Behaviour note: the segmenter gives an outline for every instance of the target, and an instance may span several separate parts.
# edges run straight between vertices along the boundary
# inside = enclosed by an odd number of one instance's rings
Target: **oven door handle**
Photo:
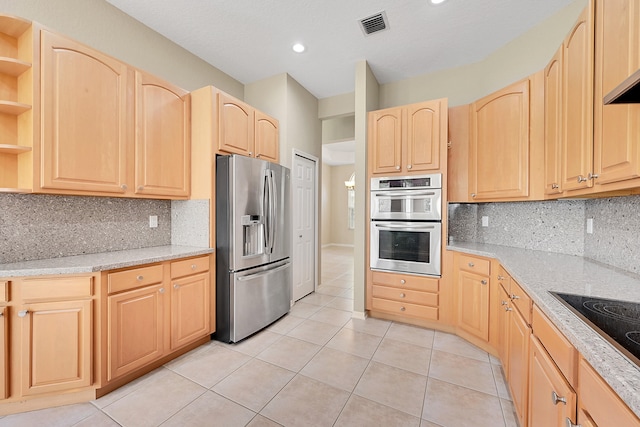
[[[396,192],[376,193],[373,194],[377,197],[393,197],[400,196],[404,198],[414,198],[418,196],[436,196],[438,193],[430,191],[428,192],[412,192],[406,191],[404,192]]]
[[[436,226],[432,225],[412,225],[414,224],[408,225],[385,224],[380,224],[376,223],[375,226],[379,228],[386,229],[404,229],[427,230],[431,230],[436,228]]]

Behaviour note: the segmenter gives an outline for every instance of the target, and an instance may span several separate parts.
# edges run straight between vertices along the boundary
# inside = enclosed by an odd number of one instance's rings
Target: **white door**
[[[292,215],[293,219],[293,250],[292,254],[293,272],[293,300],[296,301],[315,290],[316,262],[316,238],[315,234],[316,210],[316,172],[317,162],[296,154],[294,158],[292,175],[293,201],[292,205],[293,209]]]

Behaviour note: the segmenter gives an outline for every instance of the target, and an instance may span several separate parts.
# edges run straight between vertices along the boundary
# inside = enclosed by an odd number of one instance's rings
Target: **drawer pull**
[[[505,280],[505,277],[501,275],[498,275],[497,278],[499,281]]]
[[[488,282],[486,281],[488,280],[482,279],[481,282],[482,285],[487,285]]]
[[[20,310],[17,315],[18,315],[18,317],[24,318],[29,312],[29,310]]]
[[[397,170],[400,170],[400,166],[395,166],[396,171]]]
[[[400,282],[401,284],[405,284],[406,283],[405,279],[401,279]]]
[[[143,281],[144,280],[144,276],[140,275],[139,275],[135,278],[139,281]]]
[[[506,306],[505,309],[506,312],[512,311],[512,308],[508,306]]]
[[[504,300],[502,300],[501,302],[501,306],[502,304],[503,306],[508,304],[508,302]]]
[[[406,309],[403,305],[401,308],[400,306],[400,311],[403,311],[403,313]]]
[[[515,300],[520,299],[520,296],[513,294],[510,296],[511,300]]]
[[[556,405],[561,402],[562,403],[567,404],[566,398],[562,397],[561,397],[554,391],[552,391],[552,402]]]
[[[196,264],[192,264],[191,267],[192,270],[194,270],[198,267],[197,266]]]
[[[165,291],[165,289],[164,288],[160,288],[159,291],[159,293],[163,294]]]
[[[400,293],[400,298],[405,298],[406,297],[405,293]]]
[[[580,424],[573,424],[573,423],[570,418],[567,417],[565,421],[566,421],[566,427],[582,427],[582,425]]]
[[[469,262],[468,265],[471,269],[472,268],[474,267],[474,263],[473,262]]]
[[[173,285],[174,290],[175,289],[179,289],[180,287],[180,285],[176,283]]]

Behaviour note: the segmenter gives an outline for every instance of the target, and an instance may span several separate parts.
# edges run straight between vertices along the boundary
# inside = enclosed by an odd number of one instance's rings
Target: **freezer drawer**
[[[229,328],[228,341],[237,342],[260,330],[284,315],[290,310],[291,292],[291,263],[287,260],[258,268],[230,274],[229,281],[230,287]],[[220,331],[224,337],[224,331]]]

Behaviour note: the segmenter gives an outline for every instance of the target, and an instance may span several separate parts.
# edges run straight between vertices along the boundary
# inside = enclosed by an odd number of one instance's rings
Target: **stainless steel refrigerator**
[[[283,166],[262,160],[238,155],[219,156],[216,160],[216,327],[215,339],[226,342],[237,342],[270,324],[288,312],[290,308],[292,280],[290,258],[290,203],[289,198],[290,170]]]

